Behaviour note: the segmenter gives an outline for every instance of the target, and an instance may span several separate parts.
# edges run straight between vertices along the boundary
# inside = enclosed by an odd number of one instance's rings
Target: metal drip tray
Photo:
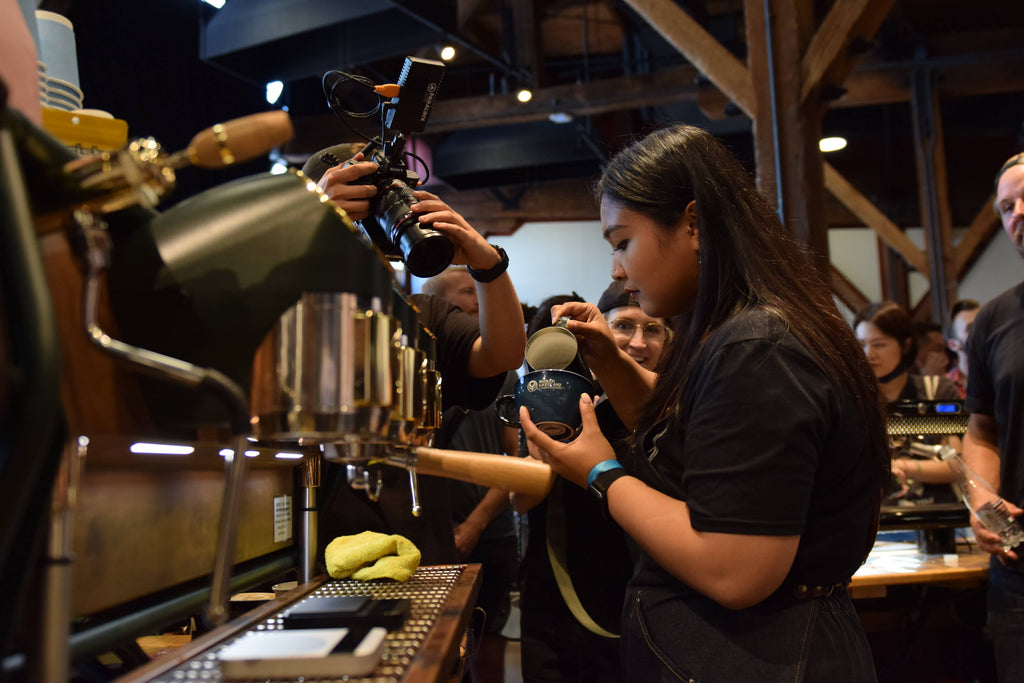
[[[372,673],[364,677],[338,676],[323,678],[304,677],[295,680],[304,682],[344,680],[351,683],[398,683],[406,674],[438,619],[450,611],[449,598],[467,569],[467,565],[445,565],[441,566],[420,567],[406,583],[346,580],[330,581],[316,589],[307,597],[326,597],[350,595],[368,595],[375,599],[396,598],[407,598],[411,600],[411,611],[403,626],[388,633],[383,656]],[[217,658],[218,651],[246,633],[241,633],[237,637],[225,641],[180,665],[150,680],[171,683],[186,681],[222,681]],[[277,630],[282,628],[282,613],[288,608],[256,625],[249,631]]]

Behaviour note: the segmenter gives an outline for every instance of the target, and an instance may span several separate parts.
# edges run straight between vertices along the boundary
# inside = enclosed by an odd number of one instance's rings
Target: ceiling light
[[[270,104],[275,104],[280,97],[283,91],[283,82],[278,80],[276,81],[268,82],[266,85],[266,101]]]
[[[524,103],[529,102],[532,98],[532,91],[524,88],[517,93],[517,97],[518,101]]]
[[[455,48],[450,45],[446,45],[441,48],[440,56],[443,61],[449,61],[453,59],[456,53]]]
[[[225,0],[202,0],[207,4],[219,9],[223,7],[225,3]]]
[[[558,124],[563,124],[571,122],[573,118],[572,114],[565,112],[551,112],[548,117],[551,122]]]
[[[842,137],[829,137],[823,138],[819,141],[819,149],[823,152],[829,152],[841,150],[847,146],[847,140]]]
[[[194,452],[194,447],[183,445],[138,442],[130,445],[130,452],[138,454],[177,455],[188,455]]]

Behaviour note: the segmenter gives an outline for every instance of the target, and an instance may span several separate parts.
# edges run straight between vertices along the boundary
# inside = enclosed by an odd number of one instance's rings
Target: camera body
[[[388,144],[382,144],[378,138],[365,145],[361,151],[365,160],[377,164],[377,171],[360,179],[357,183],[374,185],[378,191],[370,200],[370,215],[361,221],[363,229],[378,248],[390,259],[401,259],[412,274],[421,277],[430,277],[439,273],[450,265],[455,247],[447,237],[427,224],[420,223],[411,206],[419,201],[412,192],[420,181],[419,176],[407,167],[403,159],[405,138],[400,133]]]
[[[455,247],[446,236],[419,221],[411,206],[418,202],[412,191],[420,182],[419,176],[407,167],[403,154],[408,133],[423,130],[444,75],[445,65],[438,61],[407,57],[398,80],[401,92],[382,107],[382,126],[392,132],[389,139],[375,138],[362,148],[364,160],[377,164],[377,171],[357,182],[376,186],[377,192],[370,200],[370,216],[361,221],[364,230],[378,248],[390,258],[400,258],[412,274],[422,278],[438,274],[450,265]]]

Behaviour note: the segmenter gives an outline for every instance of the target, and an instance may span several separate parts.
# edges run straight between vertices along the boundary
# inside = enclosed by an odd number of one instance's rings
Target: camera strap
[[[558,476],[548,496],[546,522],[546,541],[548,558],[560,593],[566,605],[576,620],[589,631],[597,635],[611,639],[619,638],[620,636],[603,628],[592,618],[583,605],[576,591],[568,568],[567,551],[566,519],[563,488],[566,484],[565,480]]]

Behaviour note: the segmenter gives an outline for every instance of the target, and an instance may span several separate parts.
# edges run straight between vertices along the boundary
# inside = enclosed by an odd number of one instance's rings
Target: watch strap
[[[466,266],[470,275],[476,282],[487,283],[496,279],[506,272],[509,264],[509,259],[507,254],[503,248],[495,245],[490,245],[495,249],[499,256],[499,262],[490,268],[483,270],[479,270]]]
[[[603,502],[606,502],[606,493],[611,484],[620,477],[628,476],[627,472],[620,466],[600,473],[594,479],[588,488],[591,494]]]

